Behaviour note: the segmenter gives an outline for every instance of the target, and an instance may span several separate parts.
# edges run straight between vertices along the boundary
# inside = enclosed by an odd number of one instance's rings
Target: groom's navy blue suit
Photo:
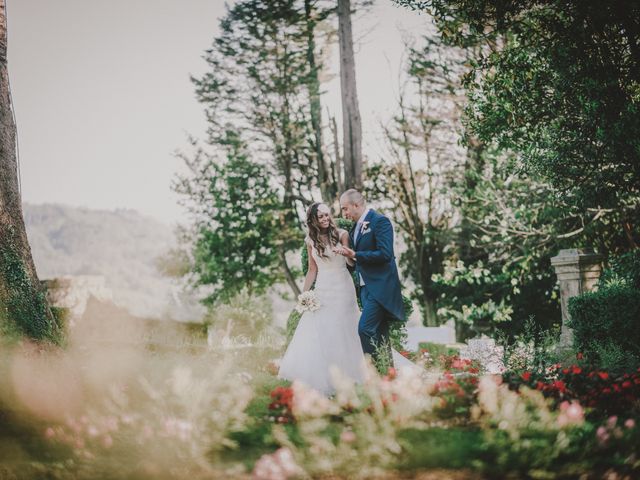
[[[359,324],[358,330],[364,352],[375,356],[376,345],[380,345],[388,340],[390,320],[405,321],[405,316],[400,283],[395,258],[393,244],[393,229],[389,218],[371,209],[364,219],[357,235],[355,231],[357,224],[350,233],[352,243],[355,254],[355,268],[358,285],[363,281],[364,285],[360,287],[360,297],[363,308]]]

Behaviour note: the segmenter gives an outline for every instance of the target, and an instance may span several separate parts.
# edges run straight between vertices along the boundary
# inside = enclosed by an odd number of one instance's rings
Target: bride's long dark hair
[[[325,204],[317,202],[313,204],[308,208],[306,222],[309,233],[309,237],[313,243],[313,245],[320,256],[324,257],[328,257],[325,252],[326,244],[320,237],[321,233],[321,228],[318,219],[318,210],[320,206]],[[329,220],[328,235],[330,244],[329,247],[332,247],[338,244],[339,238],[338,228],[330,214]]]

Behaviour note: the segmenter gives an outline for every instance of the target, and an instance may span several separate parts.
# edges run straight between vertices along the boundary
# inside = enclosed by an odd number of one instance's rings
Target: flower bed
[[[569,400],[576,400],[589,409],[593,416],[602,417],[607,415],[636,413],[640,412],[640,369],[633,372],[621,373],[611,373],[597,369],[578,365],[572,365],[564,368],[559,365],[555,365],[542,375],[527,371],[520,373],[508,372],[503,375],[504,379],[513,389],[517,390],[524,385],[542,392],[547,397],[553,399],[556,404]]]

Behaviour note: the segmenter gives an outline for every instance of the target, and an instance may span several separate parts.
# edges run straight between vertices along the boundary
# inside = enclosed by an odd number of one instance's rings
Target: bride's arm
[[[343,232],[340,238],[340,241],[341,245],[347,248],[350,248],[349,243],[349,236],[347,231]],[[355,265],[355,261],[349,257],[345,256],[347,263],[350,267]]]
[[[303,290],[305,292],[311,289],[311,287],[316,280],[317,272],[317,266],[315,261],[312,255],[312,248],[310,244],[307,244],[308,267],[308,271],[305,280]]]

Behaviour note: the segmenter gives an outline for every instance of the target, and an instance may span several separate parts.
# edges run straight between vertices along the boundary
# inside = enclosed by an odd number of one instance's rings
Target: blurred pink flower
[[[634,419],[627,419],[624,424],[625,427],[629,429],[633,429],[635,427],[635,423]]]
[[[351,443],[355,441],[356,439],[356,435],[353,431],[349,430],[346,430],[341,433],[340,437],[341,441],[347,443]]]
[[[303,471],[296,463],[290,450],[286,447],[282,447],[272,454],[264,454],[256,463],[252,474],[253,478],[264,480],[283,480],[301,475]]]
[[[596,436],[599,442],[602,444],[606,443],[610,437],[610,436],[607,430],[604,426],[599,426],[596,432]]]
[[[568,425],[578,425],[584,423],[584,411],[582,407],[579,402],[575,401],[563,401],[560,405],[560,413],[557,420],[559,426],[564,427]]]

